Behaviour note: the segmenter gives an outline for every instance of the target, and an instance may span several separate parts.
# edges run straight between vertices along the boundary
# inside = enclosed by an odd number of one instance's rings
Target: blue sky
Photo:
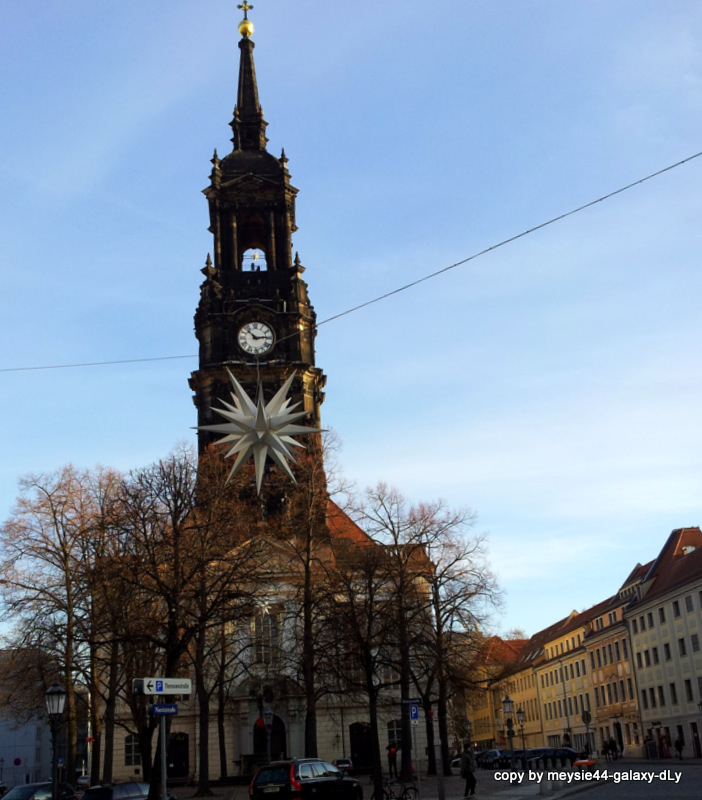
[[[702,449],[700,343],[702,157],[412,289],[319,328],[317,362],[329,376],[322,421],[342,438],[341,466],[362,487],[384,479],[415,500],[444,498],[453,506],[471,506],[490,539],[490,560],[507,594],[497,629],[521,628],[530,634],[613,593],[636,563],[654,558],[671,529],[702,522]],[[272,153],[286,152],[298,197],[295,239],[320,320],[444,267],[702,150],[702,8],[698,2],[474,0],[330,3],[254,1],[256,68]],[[2,88],[0,240],[2,368],[197,354],[192,322],[204,260],[211,247],[205,197],[213,149],[228,153],[238,62],[236,2],[4,0],[0,7],[0,84]],[[195,357],[147,363],[40,371],[0,372],[0,517],[10,514],[19,476],[64,465],[138,467],[164,456],[178,441],[194,441],[195,415],[187,382]]]

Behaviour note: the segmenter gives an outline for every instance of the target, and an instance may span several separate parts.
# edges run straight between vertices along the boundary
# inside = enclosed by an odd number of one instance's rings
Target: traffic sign
[[[410,719],[413,720],[418,720],[419,718],[419,710],[418,705],[411,705],[410,708]]]
[[[418,705],[422,703],[422,699],[420,698],[409,698],[407,699],[403,699],[402,702],[404,704],[414,705]]]
[[[162,703],[160,704],[153,704],[151,707],[151,716],[173,716],[178,714],[178,706],[174,703]]]
[[[192,694],[192,683],[191,679],[183,678],[172,678],[148,677],[141,679],[143,682],[143,693],[153,695],[167,694],[180,695]]]

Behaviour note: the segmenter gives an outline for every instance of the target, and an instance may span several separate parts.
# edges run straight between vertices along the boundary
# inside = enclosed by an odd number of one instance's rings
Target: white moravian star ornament
[[[227,369],[233,388],[231,395],[234,406],[221,399],[224,409],[210,407],[227,421],[223,423],[199,426],[199,430],[225,434],[216,444],[231,444],[224,457],[238,456],[227,479],[227,484],[251,455],[254,459],[257,490],[260,493],[266,458],[270,457],[296,484],[295,478],[287,462],[296,460],[288,447],[304,447],[291,436],[320,432],[320,428],[312,428],[294,423],[306,416],[307,411],[294,411],[300,402],[290,405],[291,399],[286,396],[295,376],[294,372],[267,404],[264,400],[262,387],[259,381],[257,402],[254,403],[231,372]]]

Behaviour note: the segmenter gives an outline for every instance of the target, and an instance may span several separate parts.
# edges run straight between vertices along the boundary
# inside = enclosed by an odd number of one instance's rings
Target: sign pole
[[[161,746],[161,768],[162,790],[162,800],[167,800],[167,763],[166,740],[166,716],[162,715],[160,722]],[[161,698],[161,702],[162,704],[166,698]]]

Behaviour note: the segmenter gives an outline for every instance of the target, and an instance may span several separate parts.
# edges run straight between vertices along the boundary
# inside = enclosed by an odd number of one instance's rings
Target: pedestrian
[[[610,738],[609,743],[609,751],[612,757],[612,761],[616,761],[618,757],[618,750],[617,745],[614,738]]]
[[[391,741],[389,744],[387,749],[388,753],[389,775],[392,779],[392,777],[398,778],[397,763],[397,747],[395,742]]]
[[[475,774],[475,765],[471,751],[471,746],[469,742],[464,745],[464,751],[461,756],[460,761],[460,776],[466,780],[464,795],[465,798],[475,795],[476,781]]]
[[[674,744],[675,749],[677,753],[679,759],[682,760],[682,752],[684,745],[681,737],[679,735]]]

